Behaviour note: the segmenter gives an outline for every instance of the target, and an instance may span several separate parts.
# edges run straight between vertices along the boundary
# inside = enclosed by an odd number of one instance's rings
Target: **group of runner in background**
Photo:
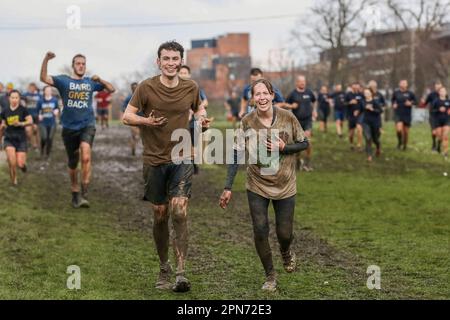
[[[383,94],[379,91],[376,81],[369,81],[366,87],[355,81],[345,90],[340,83],[331,89],[324,85],[315,92],[308,87],[306,77],[300,74],[296,80],[294,89],[284,98],[280,90],[274,88],[274,105],[280,108],[291,110],[301,125],[310,143],[303,158],[298,157],[297,170],[312,171],[312,146],[311,141],[313,121],[319,121],[319,130],[324,133],[328,131],[328,123],[333,111],[336,130],[336,134],[342,139],[344,135],[344,123],[347,122],[349,143],[352,150],[362,151],[364,142],[368,162],[373,161],[373,157],[381,154],[381,139],[383,122],[382,115],[388,104]],[[40,89],[36,83],[30,83],[24,93],[16,90],[11,82],[5,86],[0,82],[0,101],[2,125],[0,135],[4,137],[3,147],[7,154],[7,160],[10,165],[15,164],[11,170],[11,182],[17,184],[16,166],[26,169],[26,153],[28,146],[39,152],[42,157],[49,158],[62,104],[58,92],[48,85]],[[425,97],[419,100],[415,94],[409,89],[407,80],[402,80],[390,99],[394,114],[397,138],[397,148],[402,151],[407,149],[412,121],[412,107],[428,107],[432,141],[432,150],[448,159],[448,139],[450,127],[450,101],[445,88],[439,80]],[[251,112],[254,108],[250,90],[252,83],[265,77],[260,68],[253,68],[250,73],[250,84],[243,88],[242,93],[234,89],[225,100],[224,105],[228,120],[236,128],[244,115]],[[93,108],[96,115],[96,122],[103,129],[108,128],[112,107],[112,94],[105,89],[96,93],[93,100]],[[131,154],[135,155],[139,137],[139,127],[131,127],[130,144]],[[139,83],[131,83],[131,91],[124,100],[121,109],[121,116]],[[190,78],[190,68],[184,65],[180,72],[181,77]],[[201,89],[201,98],[206,108],[208,104],[206,95]],[[19,103],[17,107],[11,101],[15,99],[19,94]],[[29,123],[24,120],[29,114],[33,120]],[[25,123],[22,128],[12,122]],[[194,173],[198,173],[197,165]]]
[[[351,150],[362,151],[364,141],[367,161],[372,162],[373,158],[381,156],[381,143],[380,139],[383,132],[383,114],[388,106],[387,100],[378,88],[377,82],[371,79],[365,87],[358,82],[353,82],[345,91],[341,84],[335,85],[332,91],[325,85],[320,87],[317,93],[307,87],[306,76],[300,75],[296,79],[295,88],[284,99],[279,89],[274,88],[274,105],[280,108],[291,110],[301,125],[310,143],[303,159],[298,159],[297,168],[306,171],[311,171],[312,146],[311,141],[313,121],[319,121],[319,130],[324,133],[328,131],[328,123],[333,109],[336,126],[336,134],[342,139],[344,135],[344,123],[347,122],[348,128],[348,137]],[[402,151],[407,149],[409,138],[409,131],[412,125],[413,107],[428,108],[432,142],[432,151],[441,154],[448,159],[448,140],[450,125],[450,102],[446,89],[440,81],[436,81],[433,88],[427,95],[420,99],[411,91],[407,80],[401,80],[398,87],[391,95],[390,104],[393,110],[397,137],[397,148]],[[243,91],[242,96],[237,92],[232,92],[224,104],[227,114],[227,119],[233,123],[233,128],[237,125],[244,115],[252,111],[252,101],[249,92],[250,84]],[[258,67],[251,70],[250,79],[251,83],[263,78],[263,72]]]

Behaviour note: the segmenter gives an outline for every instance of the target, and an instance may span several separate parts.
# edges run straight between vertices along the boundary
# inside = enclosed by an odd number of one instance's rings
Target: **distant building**
[[[367,81],[371,79],[377,80],[381,88],[396,88],[400,79],[408,79],[412,83],[412,70],[415,70],[414,82],[416,91],[420,94],[436,79],[440,79],[445,82],[448,80],[450,70],[446,66],[450,59],[450,25],[445,25],[438,31],[434,32],[426,43],[420,40],[420,34],[407,30],[397,30],[377,31],[366,34],[365,39],[365,46],[345,47],[345,56],[341,63],[345,65],[346,82],[350,82],[356,80]],[[330,65],[331,51],[327,50],[320,53],[320,64]],[[438,60],[442,67],[438,67]],[[412,51],[413,45],[416,49]]]
[[[191,49],[187,51],[187,64],[191,67],[192,78],[198,82],[202,89],[204,89],[209,99],[214,100],[220,100],[229,95],[232,90],[241,90],[248,81],[251,67],[250,46],[250,37],[249,33],[230,33],[217,38],[191,41]]]

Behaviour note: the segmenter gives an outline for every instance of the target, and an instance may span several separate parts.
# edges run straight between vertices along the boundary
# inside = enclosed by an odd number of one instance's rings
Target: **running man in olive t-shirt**
[[[183,61],[184,48],[175,41],[163,43],[159,48],[157,62],[161,74],[143,81],[138,86],[124,113],[123,120],[125,125],[140,126],[144,150],[143,155],[144,164],[143,173],[145,182],[144,199],[151,202],[154,214],[153,234],[160,261],[160,273],[155,287],[159,289],[171,289],[177,292],[187,292],[190,288],[190,283],[185,276],[185,262],[188,246],[187,212],[188,200],[191,195],[191,189],[193,170],[193,164],[185,161],[179,163],[171,158],[172,150],[179,142],[171,140],[172,132],[177,129],[185,129],[189,138],[189,113],[192,108],[196,120],[200,121],[203,127],[208,127],[210,120],[206,118],[206,111],[201,106],[199,87],[194,81],[180,78],[178,73]],[[172,272],[168,257],[169,239],[169,216],[171,216],[174,230],[174,237],[173,241],[176,263],[176,281],[173,287],[170,281]],[[139,116],[137,112],[143,112],[144,116]]]

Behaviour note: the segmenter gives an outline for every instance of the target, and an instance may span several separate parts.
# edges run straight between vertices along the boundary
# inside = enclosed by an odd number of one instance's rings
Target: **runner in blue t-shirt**
[[[48,158],[50,154],[52,146],[54,134],[56,130],[56,117],[59,113],[58,99],[55,97],[53,95],[51,86],[45,86],[43,92],[43,96],[38,103],[37,107],[39,118],[39,124],[41,144],[41,156],[45,156]]]
[[[39,140],[40,140],[39,135],[39,130],[38,126],[39,122],[37,109],[37,105],[41,97],[40,92],[39,94],[39,89],[35,83],[30,83],[28,86],[27,92],[22,95],[23,100],[26,107],[33,120],[33,125],[26,127],[26,131],[28,140],[36,152],[38,150]]]
[[[42,64],[40,77],[41,81],[58,89],[63,102],[63,108],[61,116],[61,123],[63,128],[62,135],[68,158],[68,165],[70,174],[72,195],[72,205],[74,208],[85,207],[89,207],[89,203],[87,200],[87,194],[91,173],[91,150],[95,134],[95,117],[92,105],[93,92],[105,89],[111,93],[115,91],[114,87],[108,82],[95,75],[91,77],[85,77],[86,67],[86,57],[80,54],[75,55],[72,61],[72,75],[49,76],[47,72],[48,61],[54,58],[55,54],[51,52],[47,52]],[[81,152],[82,168],[81,197],[80,197],[77,168],[80,157]]]
[[[239,118],[242,119],[245,115],[249,113],[255,109],[252,102],[251,86],[253,82],[263,78],[263,71],[258,68],[252,68],[250,72],[250,77],[251,83],[245,86],[243,90],[241,101],[241,109],[239,113]],[[278,89],[274,87],[274,91],[275,97],[273,101],[275,106],[279,107],[283,107],[285,101],[281,93]]]

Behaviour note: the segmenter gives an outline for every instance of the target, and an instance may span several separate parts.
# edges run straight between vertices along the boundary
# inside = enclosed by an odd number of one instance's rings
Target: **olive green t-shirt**
[[[280,152],[277,158],[269,154],[269,158],[263,159],[258,156],[256,163],[247,165],[247,179],[246,188],[250,191],[269,199],[278,200],[285,199],[294,196],[297,192],[295,163],[296,165],[296,154],[289,155],[285,155]],[[277,135],[287,144],[291,144],[304,141],[305,137],[304,132],[295,116],[290,111],[274,107],[275,111],[275,119],[270,127],[264,126],[258,118],[256,110],[249,114],[242,119],[241,128],[245,133],[249,129],[253,129],[255,134],[260,137],[265,135],[270,136]],[[260,140],[255,144],[250,143],[251,136],[245,137],[245,147],[248,152],[252,152],[252,149],[258,149],[253,151],[259,154],[258,150],[265,147]],[[274,159],[278,164],[275,170],[264,171],[273,163]]]
[[[162,116],[168,119],[168,123],[164,126],[160,127],[141,126],[141,134],[143,145],[143,159],[144,163],[152,166],[156,166],[172,162],[171,155],[173,147],[180,142],[170,140],[174,130],[179,129],[184,129],[188,130],[189,114],[190,109],[196,111],[201,102],[198,85],[193,80],[184,80],[179,77],[179,83],[176,87],[172,88],[167,87],[160,82],[160,75],[145,80],[139,84],[130,102],[131,105],[138,108],[147,118],[153,110],[156,117]]]

